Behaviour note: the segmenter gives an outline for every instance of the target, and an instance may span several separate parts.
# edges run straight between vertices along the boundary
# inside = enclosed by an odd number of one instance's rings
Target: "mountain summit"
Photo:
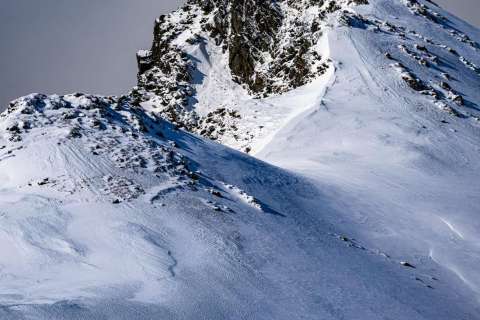
[[[182,9],[156,20],[152,49],[138,52],[139,84],[131,93],[139,103],[157,112],[180,127],[245,151],[251,151],[260,137],[270,136],[274,130],[282,119],[263,119],[252,123],[251,112],[257,105],[259,113],[273,115],[275,110],[265,112],[273,98],[323,78],[327,82],[340,66],[332,57],[330,40],[332,32],[341,28],[360,29],[377,35],[378,40],[386,41],[397,48],[376,47],[371,56],[382,55],[389,66],[387,73],[395,73],[412,89],[420,94],[432,96],[437,107],[458,116],[463,112],[456,109],[466,103],[461,91],[450,86],[449,71],[437,68],[442,53],[449,53],[445,58],[467,74],[480,73],[474,58],[468,55],[478,53],[479,45],[464,32],[455,27],[446,16],[439,13],[441,9],[430,3],[425,4],[415,1],[394,1],[389,8],[396,7],[400,16],[385,9],[382,1],[325,1],[189,1]],[[402,16],[416,22],[418,29],[405,25]],[[463,57],[455,48],[459,47],[468,49]],[[291,107],[293,114],[303,107]],[[416,75],[417,64],[423,66]],[[438,30],[438,34],[431,35],[432,30]],[[244,125],[241,118],[249,118]],[[470,116],[479,117],[474,111]],[[247,124],[245,130],[238,129]]]
[[[480,31],[448,13],[429,0],[258,1],[191,0],[178,10],[155,21],[153,47],[138,52],[138,85],[122,97],[102,97],[79,93],[61,96],[34,94],[13,101],[0,117],[0,238],[3,250],[0,256],[0,319],[429,319],[480,319],[480,219]]]

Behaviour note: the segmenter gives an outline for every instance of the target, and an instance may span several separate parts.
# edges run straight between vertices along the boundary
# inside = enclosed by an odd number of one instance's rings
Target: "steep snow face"
[[[475,299],[480,298],[480,273],[477,267],[480,261],[479,215],[480,211],[480,117],[480,75],[476,67],[480,62],[479,48],[480,32],[430,3],[417,1],[372,1],[371,5],[342,13],[338,24],[328,32],[330,57],[335,63],[334,80],[325,91],[321,102],[289,123],[256,155],[261,159],[306,175],[318,181],[318,185],[333,198],[341,215],[330,217],[330,221],[342,221],[346,233],[371,245],[376,244],[390,254],[408,254],[420,270],[426,270],[424,264],[432,263],[438,268],[448,270],[458,278],[455,287],[467,287]]]
[[[478,299],[480,292],[480,275],[476,266],[480,263],[478,214],[480,210],[479,141],[480,137],[479,50],[480,35],[478,31],[430,2],[413,0],[391,1],[376,0],[366,5],[352,5],[338,1],[339,8],[319,19],[321,33],[313,45],[322,62],[329,66],[326,71],[307,84],[272,96],[257,98],[248,85],[233,77],[228,53],[217,39],[199,29],[199,41],[187,41],[198,31],[183,30],[173,43],[190,58],[193,78],[193,98],[188,100],[188,106],[198,117],[201,129],[197,132],[240,150],[248,151],[261,159],[312,178],[336,209],[331,216],[323,215],[328,222],[341,227],[344,232],[399,259],[406,255],[422,273],[430,268],[438,268],[452,275],[451,290],[467,290],[469,298]],[[278,2],[279,8],[294,17],[296,10],[284,2]],[[304,13],[312,8],[303,5]]]
[[[2,181],[0,192],[1,283],[0,314],[2,319],[199,319],[245,319],[253,316],[257,319],[318,319],[365,318],[382,319],[388,316],[397,319],[475,318],[478,304],[469,289],[457,285],[457,278],[431,260],[417,260],[411,251],[383,252],[381,242],[368,247],[360,240],[345,235],[343,224],[329,221],[331,216],[342,217],[337,201],[320,191],[313,182],[227,148],[177,130],[171,125],[132,105],[130,100],[76,94],[64,96],[32,95],[15,101],[0,120],[0,174]],[[457,236],[468,237],[464,230],[455,230],[456,223],[445,216],[445,222]]]

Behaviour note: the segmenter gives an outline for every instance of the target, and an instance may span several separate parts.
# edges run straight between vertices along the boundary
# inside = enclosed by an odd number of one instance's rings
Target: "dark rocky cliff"
[[[246,88],[254,98],[264,97],[285,92],[308,83],[325,72],[328,67],[316,46],[322,34],[327,15],[341,9],[341,5],[367,4],[366,0],[191,0],[175,13],[175,19],[172,15],[162,16],[155,22],[154,39],[151,50],[142,52],[138,55],[139,75],[138,87],[131,92],[138,103],[147,100],[153,95],[160,98],[162,116],[182,128],[208,136],[202,123],[206,121],[194,112],[195,90],[192,84],[192,75],[196,69],[195,62],[174,43],[187,30],[193,35],[185,41],[192,45],[208,42],[208,46],[218,46],[225,55],[233,80]]]

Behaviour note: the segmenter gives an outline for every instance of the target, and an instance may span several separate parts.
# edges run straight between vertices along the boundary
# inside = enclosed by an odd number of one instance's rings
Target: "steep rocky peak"
[[[321,26],[327,15],[351,4],[367,4],[367,0],[281,0],[277,1],[247,0],[192,0],[179,10],[183,14],[161,16],[155,24],[154,41],[150,55],[143,54],[139,56],[140,75],[156,66],[169,75],[172,71],[172,59],[166,63],[166,56],[170,56],[175,49],[172,43],[185,29],[191,29],[194,22],[199,21],[201,30],[193,30],[193,38],[189,39],[192,43],[200,41],[205,34],[214,41],[215,45],[220,46],[228,57],[230,70],[234,81],[246,86],[252,95],[261,96],[284,92],[304,84],[325,71],[326,65],[320,63],[321,57],[314,47],[322,33]]]
[[[367,4],[367,0],[281,0],[273,1],[251,0],[190,0],[180,9],[168,15],[160,16],[155,22],[153,43],[150,50],[142,50],[137,55],[139,67],[138,85],[130,94],[133,103],[151,108],[162,117],[181,128],[215,139],[224,134],[212,124],[217,122],[211,118],[221,118],[220,124],[229,122],[236,123],[239,116],[234,110],[227,110],[219,104],[208,116],[198,114],[197,109],[196,89],[203,78],[199,70],[198,57],[190,55],[198,49],[208,56],[213,52],[217,55],[215,59],[225,64],[225,75],[238,84],[253,98],[262,98],[283,93],[304,85],[326,73],[331,65],[319,46],[320,40],[327,26],[329,15],[356,5]]]

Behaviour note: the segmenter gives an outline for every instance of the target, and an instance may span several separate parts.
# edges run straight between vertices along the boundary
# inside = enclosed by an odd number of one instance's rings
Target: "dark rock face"
[[[181,24],[172,27],[172,25],[166,21],[166,16],[162,16],[156,20],[154,30],[154,40],[151,50],[137,52],[137,60],[139,69],[138,80],[138,86],[131,91],[130,95],[133,99],[133,104],[140,104],[141,102],[150,100],[151,95],[159,98],[159,105],[153,106],[159,109],[162,117],[181,128],[194,132],[198,118],[195,113],[185,114],[188,109],[190,97],[195,93],[192,84],[192,74],[194,70],[194,66],[186,54],[171,43],[185,28],[185,26],[193,17],[189,13]],[[188,5],[182,9],[187,10]]]
[[[176,49],[170,44],[198,16],[202,15],[201,27],[227,55],[233,80],[246,86],[252,94],[260,97],[284,92],[305,84],[326,71],[328,65],[320,63],[321,57],[313,47],[322,35],[321,24],[327,14],[337,11],[340,7],[335,0],[285,0],[281,1],[265,0],[190,0],[182,9],[184,18],[174,26],[166,16],[159,17],[155,26],[154,39],[151,54],[138,57],[140,76],[155,66],[167,75],[172,73],[171,51]],[[305,19],[304,12],[314,6],[318,8],[318,15],[313,19]],[[184,69],[182,73],[185,81],[188,81],[188,70]],[[365,4],[366,0],[349,1],[356,4]],[[200,39],[188,39],[193,43]]]
[[[358,4],[367,4],[366,0],[189,0],[184,6],[171,15],[160,17],[155,23],[153,44],[150,50],[138,52],[137,59],[139,68],[138,86],[131,91],[132,103],[137,104],[147,101],[156,101],[151,107],[163,117],[181,128],[215,139],[225,129],[218,125],[222,112],[213,112],[210,118],[200,117],[195,110],[195,85],[196,61],[177,46],[176,42],[182,35],[182,41],[192,45],[205,45],[207,38],[212,41],[207,45],[219,47],[226,56],[232,79],[246,88],[252,96],[258,98],[285,92],[308,83],[325,72],[329,66],[317,50],[316,46],[322,35],[322,29],[327,15],[341,9],[341,5]],[[219,129],[212,132],[214,122]]]
[[[214,16],[213,21],[204,27],[228,55],[233,79],[237,82],[246,85],[252,94],[259,96],[280,93],[307,83],[315,76],[325,71],[326,66],[311,70],[312,64],[321,58],[311,48],[321,34],[319,26],[326,12],[333,11],[335,1],[330,1],[315,21],[305,21],[301,15],[301,11],[315,5],[321,7],[325,5],[325,0],[297,1],[285,1],[237,0],[227,1],[211,0],[201,6],[205,13]],[[284,12],[291,7],[293,12]],[[291,39],[293,41],[285,41],[286,37]],[[264,61],[266,57],[269,61]]]
[[[217,8],[212,24],[205,27],[216,40],[217,44],[222,45],[224,50],[228,50],[229,58],[229,65],[232,72],[232,75],[237,82],[247,84],[252,91],[257,92],[261,90],[265,85],[266,80],[264,76],[256,73],[255,68],[256,62],[262,60],[262,53],[273,51],[282,22],[282,15],[279,7],[277,3],[272,1],[252,0],[232,0],[231,3],[224,1],[215,1],[218,3],[207,5],[206,9]]]
[[[264,81],[260,78],[255,79],[255,68],[254,70],[255,61],[259,60],[261,53],[272,49],[277,34],[281,24],[281,16],[277,7],[272,2],[269,6],[266,1],[258,5],[253,1],[247,1],[242,4],[242,1],[236,0],[233,5],[231,15],[231,24],[232,32],[230,36],[230,45],[229,64],[232,72],[240,81],[244,80],[254,91],[263,85]],[[244,17],[254,17],[246,23],[243,20]]]

